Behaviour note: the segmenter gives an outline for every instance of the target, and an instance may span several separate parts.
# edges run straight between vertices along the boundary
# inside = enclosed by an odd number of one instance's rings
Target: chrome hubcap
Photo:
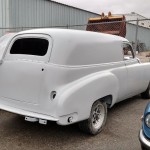
[[[92,115],[92,124],[94,128],[99,129],[102,125],[104,120],[105,112],[104,106],[102,104],[98,104],[94,109]]]

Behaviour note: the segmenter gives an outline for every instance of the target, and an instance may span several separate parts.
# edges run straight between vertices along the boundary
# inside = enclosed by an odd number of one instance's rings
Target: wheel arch
[[[94,102],[98,100],[100,100],[105,101],[109,108],[110,107],[115,103],[118,96],[118,80],[116,76],[110,72],[102,72],[104,73],[99,73],[95,75],[89,77],[84,78],[84,80],[80,80],[74,83],[70,83],[72,84],[67,86],[69,87],[63,89],[61,94],[57,96],[58,100],[58,104],[56,109],[57,117],[67,115],[72,113],[76,113],[78,114],[78,118],[77,121],[81,121],[87,119],[90,115],[91,108]]]
[[[109,94],[111,95],[107,95],[103,97],[98,99],[99,100],[105,102],[106,102],[108,108],[110,108],[112,104],[113,99],[113,95]],[[96,99],[96,101],[97,101],[97,100]]]

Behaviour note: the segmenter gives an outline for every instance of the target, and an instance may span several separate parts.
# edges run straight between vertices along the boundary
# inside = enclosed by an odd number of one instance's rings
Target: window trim
[[[42,57],[46,55],[48,51],[49,45],[49,41],[47,39],[43,38],[32,37],[28,38],[30,37],[26,37],[24,38],[19,38],[14,41],[10,49],[9,53],[12,55],[29,55],[38,56],[42,56]],[[25,54],[21,53],[23,54],[19,53],[11,53],[12,48],[16,41],[21,40],[23,39],[37,39],[46,40],[48,42],[48,46],[45,54],[44,55],[40,55],[28,54],[27,53]]]
[[[9,60],[16,60],[20,59],[18,60],[34,61],[43,62],[48,63],[50,61],[51,51],[52,53],[53,42],[52,37],[50,35],[41,33],[24,33],[26,34],[21,34],[17,35],[14,37],[12,39],[9,44],[7,48],[7,50],[5,54],[4,59]],[[34,55],[20,54],[11,54],[10,51],[12,47],[16,40],[20,39],[24,39],[25,38],[36,38],[43,39],[47,40],[49,45],[48,46],[47,53],[43,56]]]
[[[132,46],[129,42],[124,42],[122,43],[122,47],[123,59],[125,61],[129,61],[127,60],[125,60],[124,57],[125,56],[123,50],[123,45],[126,44],[130,46],[131,48],[132,57],[134,58],[128,59],[131,60],[135,58],[135,54]]]

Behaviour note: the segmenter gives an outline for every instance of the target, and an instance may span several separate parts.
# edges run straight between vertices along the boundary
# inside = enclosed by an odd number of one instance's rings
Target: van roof
[[[99,33],[87,31],[80,30],[66,29],[49,28],[42,28],[40,29],[35,29],[23,31],[18,33],[19,34],[47,34],[51,36],[52,37],[59,38],[60,35],[66,35],[64,36],[68,35],[70,39],[71,38],[72,38],[76,35],[78,35],[80,38],[81,34],[83,36],[87,36],[91,37],[98,36],[102,38],[105,38],[106,42],[108,39],[112,39],[118,41],[125,41],[127,42],[128,40],[122,37],[108,34],[103,33]]]

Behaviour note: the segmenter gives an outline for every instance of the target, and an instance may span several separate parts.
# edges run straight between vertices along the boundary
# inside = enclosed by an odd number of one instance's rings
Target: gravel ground
[[[54,123],[50,122],[46,125],[41,125],[37,123],[33,123],[27,122],[20,116],[6,112],[1,110],[0,113],[0,150],[59,150],[84,150],[82,149],[91,150],[140,150],[140,144],[138,138],[138,134],[141,127],[141,121],[140,119],[143,113],[145,107],[149,100],[144,100],[139,97],[141,96],[137,96],[117,104],[111,109],[108,110],[108,116],[107,123],[103,131],[99,135],[95,136],[91,136],[80,131],[77,125],[64,126],[59,126]]]

